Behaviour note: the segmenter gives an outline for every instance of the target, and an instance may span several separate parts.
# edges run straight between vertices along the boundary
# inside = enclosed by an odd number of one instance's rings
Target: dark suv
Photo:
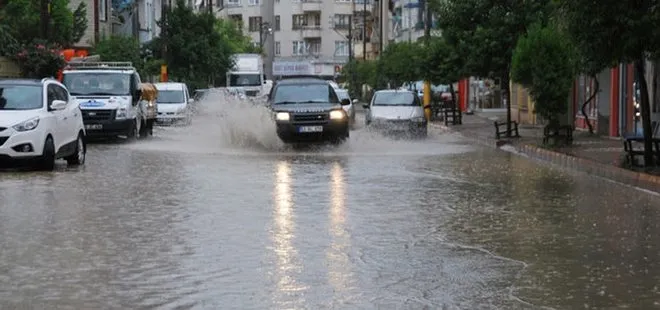
[[[268,105],[273,112],[277,127],[277,134],[284,143],[326,142],[341,142],[349,137],[349,118],[341,105],[350,105],[350,99],[340,101],[334,90],[328,82],[319,78],[307,77],[298,77],[279,81],[273,87],[268,97]]]

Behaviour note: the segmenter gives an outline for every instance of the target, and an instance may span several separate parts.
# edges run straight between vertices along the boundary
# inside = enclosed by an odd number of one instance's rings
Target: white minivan
[[[190,96],[186,84],[175,82],[167,82],[163,83],[156,83],[154,84],[158,92],[157,98],[158,112],[156,123],[160,125],[168,125],[181,124],[190,125],[192,121],[192,109],[191,105],[194,101]]]

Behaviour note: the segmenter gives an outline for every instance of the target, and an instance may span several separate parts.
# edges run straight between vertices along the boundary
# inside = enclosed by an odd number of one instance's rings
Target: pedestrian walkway
[[[463,125],[450,126],[449,129],[485,145],[497,147],[507,144],[511,145],[518,151],[538,159],[551,162],[565,167],[583,171],[625,183],[660,192],[660,175],[654,175],[640,171],[634,171],[622,168],[623,154],[623,145],[620,139],[591,135],[587,132],[575,131],[573,145],[555,148],[544,147],[542,143],[543,135],[543,126],[519,125],[520,138],[503,138],[498,141],[495,136],[494,121],[502,122],[506,120],[506,113],[497,112],[497,113],[478,112],[473,115],[463,115]]]

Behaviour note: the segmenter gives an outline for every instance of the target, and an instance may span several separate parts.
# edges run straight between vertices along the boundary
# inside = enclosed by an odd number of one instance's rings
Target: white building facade
[[[348,38],[349,22],[355,10],[361,10],[363,1],[339,0],[274,0],[274,21],[272,25],[264,26],[262,22],[264,0],[224,0],[224,8],[218,13],[219,17],[232,19],[242,24],[244,32],[252,37],[253,42],[258,45],[260,41],[260,35],[263,42],[266,35],[273,36],[274,44],[275,67],[279,64],[309,63],[309,74],[323,75],[327,76],[332,75],[348,61],[349,51],[349,42]],[[353,20],[354,38],[362,32],[359,21]],[[268,34],[263,28],[272,28],[272,33]]]

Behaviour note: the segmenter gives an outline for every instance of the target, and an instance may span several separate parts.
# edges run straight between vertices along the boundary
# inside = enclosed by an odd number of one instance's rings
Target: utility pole
[[[366,62],[367,56],[367,43],[366,39],[367,35],[367,0],[361,0],[363,1],[362,22],[363,23],[362,28],[363,51],[363,60],[365,60]]]
[[[274,80],[273,73],[273,66],[275,55],[275,42],[274,38],[275,30],[275,1],[271,0],[270,1],[266,0],[268,1],[263,1],[261,15],[263,24],[267,24],[272,30],[269,35],[266,36],[263,41],[264,51],[266,54],[266,58],[264,64],[264,71],[266,78],[270,80]],[[260,25],[260,32],[263,31]]]
[[[208,5],[209,9],[209,13],[212,15],[214,14],[213,7],[213,0],[209,0],[209,4]],[[220,1],[222,0],[217,0]]]
[[[429,5],[428,0],[424,0],[425,18],[425,31],[424,35],[425,45],[429,46],[431,39],[432,16]],[[431,103],[431,88],[430,81],[426,80],[424,84],[423,102],[425,107],[430,107]],[[431,119],[431,108],[424,108],[426,119],[430,121]]]
[[[161,29],[162,43],[162,54],[161,56],[164,62],[161,66],[161,73],[160,82],[167,82],[168,78],[168,73],[167,75],[169,61],[168,56],[169,26],[169,17],[168,19],[169,12],[169,8],[167,0],[162,0],[161,7],[161,11],[162,25]]]
[[[348,25],[348,33],[347,37],[348,41],[348,58],[349,56],[348,63],[352,66],[354,62],[353,39],[353,18],[352,14],[349,18]],[[357,82],[356,79],[356,73],[354,69],[354,67],[352,71],[351,69],[351,81],[350,83],[352,91],[351,95],[355,97],[356,91]]]

